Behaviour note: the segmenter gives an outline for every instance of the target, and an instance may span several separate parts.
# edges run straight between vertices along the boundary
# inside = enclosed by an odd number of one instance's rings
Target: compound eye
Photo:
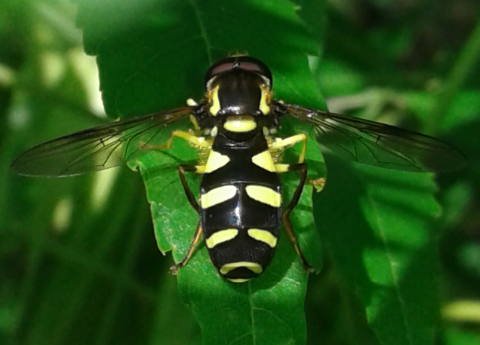
[[[257,64],[253,62],[241,62],[238,67],[243,70],[251,71],[263,74],[262,72],[263,72],[262,68]]]
[[[243,70],[261,73],[263,72],[259,65],[252,62],[247,62],[233,61],[235,62],[230,62],[218,65],[212,69],[211,70],[209,74],[211,78],[215,76],[224,72],[226,72],[236,68]]]
[[[237,69],[256,73],[266,79],[271,88],[272,80],[271,72],[268,67],[261,61],[251,57],[245,56],[238,56],[236,57],[231,57],[223,59],[212,65],[206,74],[205,79],[205,83],[208,89],[214,77],[216,76],[232,70]]]
[[[209,74],[211,79],[215,75],[231,70],[235,67],[235,63],[227,63],[216,66],[212,69]]]

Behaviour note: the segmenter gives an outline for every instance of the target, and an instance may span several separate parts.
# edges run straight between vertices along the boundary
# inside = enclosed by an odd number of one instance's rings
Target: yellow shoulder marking
[[[233,239],[237,236],[239,231],[236,229],[228,229],[224,230],[218,231],[214,233],[206,240],[206,244],[208,248],[212,248],[221,243],[232,240]]]
[[[223,155],[213,150],[211,150],[208,160],[206,164],[205,173],[209,173],[219,169],[226,165],[230,160],[230,159],[227,155]]]
[[[261,98],[260,102],[259,107],[263,114],[266,115],[270,112],[270,108],[268,104],[270,101],[270,94],[268,90],[264,85],[262,88],[261,86]]]
[[[252,157],[252,162],[258,166],[268,171],[272,172],[276,172],[275,164],[274,163],[269,150],[266,150]]]
[[[248,269],[255,273],[260,274],[263,270],[262,266],[257,263],[251,262],[247,262],[243,261],[245,262],[235,262],[226,264],[221,267],[219,271],[222,275],[226,275],[227,274],[231,271],[237,268],[243,268],[243,267]]]
[[[220,102],[218,96],[219,85],[217,85],[214,89],[210,91],[208,96],[209,96],[210,103],[211,105],[209,110],[212,115],[214,116],[218,115],[217,114],[220,110]]]
[[[211,207],[226,201],[232,198],[236,195],[237,191],[236,187],[232,185],[228,185],[213,189],[206,193],[201,195],[201,207],[204,209]]]
[[[277,238],[267,230],[255,229],[253,228],[248,230],[248,235],[258,241],[264,242],[273,248],[277,245]]]
[[[246,189],[247,194],[253,199],[262,203],[267,204],[273,207],[280,207],[282,200],[281,195],[276,191],[270,188],[262,186],[256,185],[248,185]]]

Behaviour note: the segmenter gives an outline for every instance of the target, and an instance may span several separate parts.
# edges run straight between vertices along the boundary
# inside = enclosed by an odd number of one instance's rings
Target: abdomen
[[[282,200],[280,179],[277,173],[266,169],[253,162],[252,157],[262,153],[262,160],[271,159],[266,142],[261,144],[253,142],[248,146],[236,151],[225,145],[213,145],[211,155],[217,155],[207,162],[207,171],[202,178],[201,189],[201,221],[203,233],[212,262],[222,276],[234,282],[244,282],[260,274],[270,263],[274,254],[281,225]],[[216,168],[209,172],[209,163]],[[217,162],[212,162],[218,158]]]

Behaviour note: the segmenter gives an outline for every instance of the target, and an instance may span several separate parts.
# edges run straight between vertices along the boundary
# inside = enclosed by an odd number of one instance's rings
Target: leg
[[[186,195],[189,202],[196,212],[200,214],[200,207],[197,201],[186,180],[184,172],[199,172],[200,170],[204,170],[204,166],[180,165],[178,169],[179,176]],[[193,238],[191,242],[190,246],[185,256],[179,263],[175,265],[170,268],[172,274],[176,275],[179,269],[183,267],[187,264],[190,259],[201,236],[202,230],[201,226],[199,221]]]
[[[173,146],[173,141],[176,136],[188,142],[192,146],[196,148],[203,149],[209,148],[210,146],[204,139],[203,137],[199,137],[189,132],[178,130],[172,132],[166,144],[162,145],[153,145],[145,144],[144,142],[140,142],[140,149],[150,149],[148,150],[157,149],[171,149]]]
[[[282,215],[282,219],[289,237],[292,242],[297,253],[300,258],[303,265],[307,271],[311,271],[312,269],[305,258],[297,242],[289,216],[290,214],[298,203],[302,193],[307,177],[307,165],[303,162],[305,161],[307,137],[304,133],[302,133],[283,139],[277,138],[269,147],[270,150],[275,151],[282,151],[300,142],[303,142],[302,150],[299,156],[299,160],[297,164],[275,164],[276,173],[282,173],[292,171],[298,171],[300,175],[300,179],[299,184],[294,193],[290,202],[286,207]]]
[[[303,133],[302,133],[283,139],[277,139],[270,147],[273,151],[278,150],[284,150],[294,145],[299,142],[304,142],[299,158],[298,163],[304,163],[305,159],[306,152],[307,136]],[[320,192],[323,188],[325,184],[325,178],[319,178],[315,180],[310,180],[309,183],[314,187],[317,192]],[[275,164],[275,166],[277,173],[282,173],[286,172],[291,171],[290,164]]]
[[[201,223],[199,222],[196,229],[195,233],[188,250],[186,254],[182,260],[177,264],[171,267],[170,268],[171,274],[176,275],[177,274],[179,269],[185,266],[191,258],[196,247],[200,239],[202,231]]]
[[[200,135],[201,131],[200,127],[194,115],[190,115],[190,120],[192,123],[194,127],[195,131],[196,136]],[[189,106],[198,106],[198,104],[196,101],[191,98],[190,98],[186,100],[186,104]]]
[[[204,166],[182,165],[181,164],[178,168],[178,173],[185,193],[189,202],[198,214],[200,214],[200,207],[197,201],[186,180],[185,176],[185,172],[194,172],[201,173],[202,170],[204,170]]]
[[[199,125],[196,119],[193,115],[190,115],[190,119],[194,127],[194,129],[195,135],[200,136],[201,130]]]
[[[299,256],[303,265],[308,272],[312,271],[312,268],[307,261],[302,253],[295,236],[291,222],[289,216],[290,214],[298,203],[300,198],[306,181],[307,173],[307,165],[304,163],[298,163],[287,166],[290,168],[286,171],[298,171],[300,175],[300,179],[299,184],[296,189],[289,204],[288,204],[283,212],[282,217],[287,233],[291,240],[297,253]]]
[[[200,214],[200,207],[197,201],[186,180],[185,176],[185,172],[193,172],[202,173],[205,168],[204,166],[180,165],[178,169],[179,176],[186,195],[189,202],[196,212]],[[171,267],[170,270],[172,274],[176,275],[179,269],[183,267],[187,264],[191,257],[200,239],[202,231],[201,223],[199,222],[189,248],[186,254],[182,260],[177,264]]]
[[[302,133],[283,139],[277,138],[277,140],[272,143],[269,147],[270,150],[277,151],[279,150],[282,151],[300,142],[303,142],[303,144],[301,152],[298,163],[303,163],[305,159],[306,151],[307,138],[306,134]]]

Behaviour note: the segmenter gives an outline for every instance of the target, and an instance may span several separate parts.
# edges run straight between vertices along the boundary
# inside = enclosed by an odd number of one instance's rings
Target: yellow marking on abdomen
[[[227,274],[231,271],[237,268],[246,268],[257,274],[260,274],[263,270],[262,266],[256,263],[252,262],[249,262],[244,261],[240,262],[235,262],[226,264],[221,267],[219,271],[222,275],[226,275]]]
[[[282,199],[280,193],[270,188],[262,186],[256,185],[248,185],[246,189],[247,194],[253,199],[262,203],[267,204],[273,207],[280,207]]]
[[[252,162],[258,166],[268,171],[272,172],[276,172],[275,164],[274,163],[270,153],[268,150],[266,150],[252,157]]]
[[[218,187],[202,195],[201,196],[201,207],[204,209],[214,206],[230,199],[234,197],[237,191],[236,187],[232,185],[228,185],[226,186]]]
[[[236,229],[225,229],[227,230],[222,230],[214,233],[206,240],[206,244],[208,248],[212,248],[221,243],[232,240],[233,239],[237,236],[239,231]]]
[[[259,229],[253,229],[253,228],[248,230],[248,235],[258,241],[264,242],[273,248],[277,245],[277,238],[268,231]]]
[[[232,279],[228,278],[226,279],[234,283],[243,283],[248,281],[251,279],[246,279],[242,278]]]
[[[247,115],[237,115],[235,116],[229,116],[226,121],[224,125],[225,129],[231,132],[247,132],[252,130],[256,128],[257,124],[254,119],[253,116]]]
[[[210,153],[206,166],[205,171],[205,173],[209,173],[219,169],[220,168],[226,165],[230,160],[229,156],[224,155],[212,150]]]

